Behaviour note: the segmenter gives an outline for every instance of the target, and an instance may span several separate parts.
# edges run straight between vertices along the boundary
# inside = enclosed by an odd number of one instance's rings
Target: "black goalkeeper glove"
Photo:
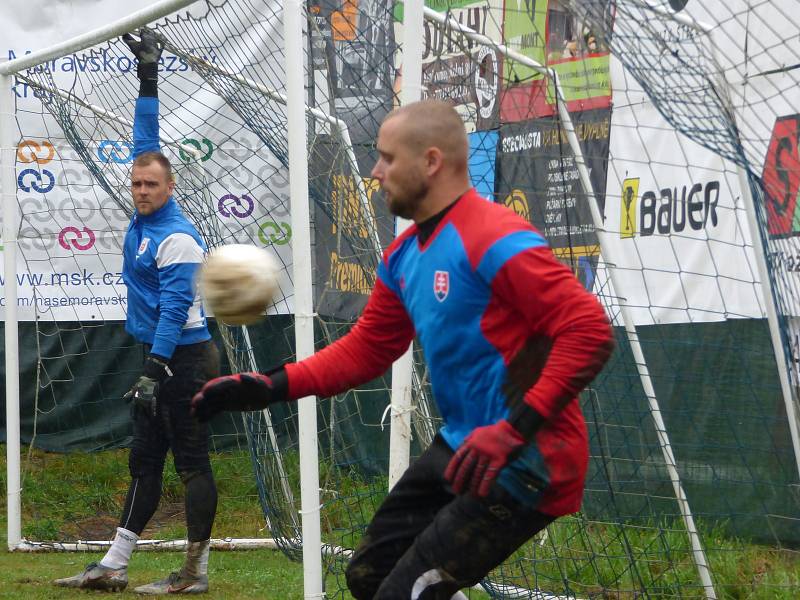
[[[151,29],[144,27],[138,31],[139,40],[129,33],[122,36],[122,40],[126,43],[138,61],[137,71],[137,75],[141,81],[157,81],[158,77],[158,65],[161,54],[163,50],[163,44]]]
[[[172,375],[166,359],[155,355],[149,355],[144,363],[143,373],[132,387],[122,398],[127,402],[133,402],[135,407],[143,410],[151,417],[155,417],[157,413],[157,397],[160,383]]]
[[[200,391],[192,398],[192,411],[200,421],[205,422],[221,411],[251,411],[263,409],[272,404],[288,400],[288,378],[285,371],[282,367],[267,374],[255,372],[248,372],[215,378],[207,382]]]

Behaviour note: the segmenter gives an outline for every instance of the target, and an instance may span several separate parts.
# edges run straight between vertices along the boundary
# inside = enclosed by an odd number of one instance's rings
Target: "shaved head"
[[[397,108],[387,115],[384,122],[397,118],[403,118],[401,140],[413,152],[423,152],[432,146],[440,149],[446,164],[458,172],[467,172],[468,144],[467,135],[461,118],[451,104],[437,100],[425,100]]]
[[[453,107],[445,102],[429,100],[414,103],[398,108],[387,115],[380,128],[376,145],[379,157],[372,171],[372,177],[379,182],[389,209],[392,214],[419,222],[439,211],[452,202],[471,187],[468,171],[468,144],[466,132],[460,117]]]

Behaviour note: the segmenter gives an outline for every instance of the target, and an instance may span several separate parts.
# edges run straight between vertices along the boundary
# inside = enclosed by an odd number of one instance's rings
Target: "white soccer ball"
[[[216,318],[230,325],[245,325],[254,323],[263,317],[267,308],[272,302],[279,288],[278,277],[280,268],[278,260],[267,249],[245,244],[233,244],[217,247],[210,251],[200,273],[199,283],[201,292],[208,307]]]

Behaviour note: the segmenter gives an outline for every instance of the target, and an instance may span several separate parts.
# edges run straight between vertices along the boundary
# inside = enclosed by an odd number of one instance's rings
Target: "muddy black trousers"
[[[212,341],[178,346],[168,364],[174,374],[161,383],[157,396],[157,411],[155,417],[132,405],[133,441],[129,457],[130,484],[119,526],[140,535],[157,509],[162,490],[162,477],[167,452],[172,451],[176,470],[185,488],[184,499],[188,541],[193,542],[209,539],[216,511],[217,493],[208,453],[208,425],[197,420],[190,413],[192,396],[210,379],[219,375],[219,352]]]
[[[461,590],[476,584],[528,540],[554,520],[553,516],[546,515],[520,503],[496,483],[486,498],[479,499],[470,495],[455,495],[443,475],[453,452],[441,436],[437,435],[430,447],[408,469],[392,489],[376,513],[349,564],[346,573],[348,588],[356,600],[449,600]]]

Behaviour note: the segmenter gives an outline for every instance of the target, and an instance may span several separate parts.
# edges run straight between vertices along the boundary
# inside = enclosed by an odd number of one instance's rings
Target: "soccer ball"
[[[279,287],[278,283],[279,263],[272,253],[263,248],[245,244],[233,244],[218,247],[211,250],[200,272],[199,284],[201,292],[208,307],[216,318],[229,325],[245,325],[253,323],[264,317],[267,306],[271,304]]]

